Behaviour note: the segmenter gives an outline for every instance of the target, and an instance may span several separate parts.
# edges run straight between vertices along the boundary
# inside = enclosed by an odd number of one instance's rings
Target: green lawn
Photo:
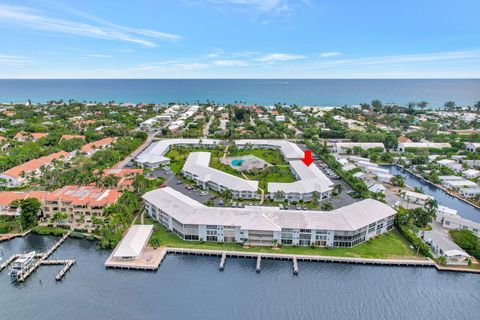
[[[398,258],[419,259],[423,257],[415,255],[404,238],[395,230],[386,234],[377,237],[367,242],[351,248],[319,248],[283,246],[282,248],[273,250],[271,247],[244,247],[239,244],[226,243],[206,242],[202,243],[193,241],[184,241],[161,225],[150,218],[145,218],[145,223],[155,225],[155,230],[151,239],[158,238],[161,246],[187,248],[236,251],[274,253],[333,256],[346,257],[379,258]]]
[[[238,149],[233,152],[230,152],[226,155],[230,157],[248,155],[253,155],[266,161],[273,165],[267,169],[257,170],[253,170],[249,172],[244,172],[245,176],[250,180],[255,180],[259,181],[259,187],[266,191],[266,189],[268,182],[282,182],[286,183],[295,181],[295,179],[289,168],[287,163],[283,159],[279,150],[266,150],[262,149],[240,150]],[[244,178],[241,172],[236,170],[231,167],[220,162],[220,159],[223,155],[223,150],[215,150],[203,148],[192,149],[182,148],[172,149],[165,155],[171,159],[170,166],[173,172],[176,174],[180,173],[187,158],[190,153],[203,151],[212,153],[210,164],[211,167],[233,175],[239,177]]]
[[[0,234],[15,233],[19,233],[21,232],[21,228],[20,224],[14,217],[4,216],[0,216]]]

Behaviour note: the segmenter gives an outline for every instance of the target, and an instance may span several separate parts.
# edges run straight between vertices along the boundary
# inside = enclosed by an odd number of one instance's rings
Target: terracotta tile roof
[[[9,206],[13,201],[17,200],[21,200],[29,198],[35,198],[40,201],[46,197],[48,193],[47,191],[39,191],[21,192],[3,191],[5,192],[0,192],[0,206]]]
[[[5,137],[1,136],[0,137],[0,142],[6,141],[7,139]]]
[[[65,140],[80,139],[85,140],[86,138],[85,136],[81,135],[63,135],[60,140]]]
[[[108,137],[100,140],[89,143],[81,147],[81,151],[87,153],[91,151],[96,148],[96,149],[108,146],[114,142],[116,138]]]
[[[117,177],[121,177],[129,175],[135,175],[139,174],[143,172],[143,169],[126,168],[122,169],[118,169],[110,168],[112,169],[107,169],[103,170],[103,174],[104,176],[113,175]]]
[[[3,174],[13,177],[20,177],[21,173],[25,171],[25,173],[34,171],[38,169],[43,165],[47,165],[51,163],[55,159],[66,158],[71,155],[67,152],[63,151],[59,151],[59,152],[51,154],[47,156],[41,157],[37,159],[31,160],[25,163],[18,166],[12,168],[4,172]]]
[[[31,137],[36,140],[44,137],[48,135],[48,133],[34,133],[22,132],[18,132],[14,137],[14,139],[18,140],[21,139],[27,139]]]
[[[399,138],[398,136],[398,142],[401,143],[412,142],[410,139],[404,136],[400,136]]]
[[[45,197],[45,201],[60,201],[69,202],[73,205],[105,206],[115,203],[121,195],[120,191],[113,189],[106,189],[98,188],[94,186],[66,186],[52,192]]]

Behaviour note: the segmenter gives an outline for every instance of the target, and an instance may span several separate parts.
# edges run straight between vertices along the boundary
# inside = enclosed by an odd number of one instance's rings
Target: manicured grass
[[[227,153],[229,157],[248,155],[253,155],[264,160],[273,165],[265,169],[257,170],[253,170],[249,172],[243,172],[248,179],[259,181],[259,187],[266,191],[266,189],[268,182],[282,182],[287,183],[296,181],[287,164],[283,159],[279,150],[269,150],[257,149],[245,150],[237,150]],[[177,149],[171,149],[165,156],[171,158],[170,167],[175,174],[180,173],[188,156],[192,152],[198,152],[203,151],[212,153],[210,164],[211,167],[238,177],[244,178],[242,172],[236,170],[228,165],[221,163],[220,159],[223,155],[223,150],[204,149],[200,148],[195,149],[179,148]]]
[[[251,252],[278,253],[306,255],[317,255],[347,257],[378,258],[386,259],[389,258],[420,259],[424,257],[417,256],[403,237],[395,230],[383,235],[379,236],[364,243],[351,248],[320,248],[284,246],[275,250],[270,247],[244,247],[239,244],[225,243],[207,242],[201,243],[197,241],[184,241],[161,225],[150,218],[145,218],[145,224],[155,224],[155,230],[151,239],[155,238],[158,239],[161,246],[185,248],[220,250]]]
[[[67,230],[62,228],[57,228],[45,226],[36,226],[31,229],[31,232],[36,234],[43,235],[51,235],[60,236],[67,232]]]

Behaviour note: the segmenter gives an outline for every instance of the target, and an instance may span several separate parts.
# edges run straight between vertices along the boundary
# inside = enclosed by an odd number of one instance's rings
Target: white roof
[[[284,140],[266,140],[246,139],[241,140],[236,140],[235,143],[238,146],[243,146],[247,144],[256,145],[268,146],[272,146],[276,147],[280,149],[285,158],[290,159],[300,159],[304,157],[304,152],[294,143]]]
[[[442,165],[446,165],[450,164],[455,163],[455,161],[450,159],[441,159],[443,160],[438,160],[437,163]]]
[[[367,170],[374,171],[380,173],[388,174],[391,172],[387,169],[381,168],[377,166],[369,166],[368,165]]]
[[[381,148],[384,149],[384,147],[383,143],[377,142],[338,142],[334,144],[336,148],[348,148],[359,147],[363,149],[377,148]]]
[[[274,182],[268,183],[268,192],[273,193],[281,191],[287,194],[290,193],[297,193],[326,192],[332,189],[334,183],[313,163],[307,166],[300,160],[289,161],[290,166],[295,172],[299,178],[299,180],[291,183],[278,183]]]
[[[406,197],[419,199],[421,200],[434,199],[434,197],[424,194],[410,191],[406,191],[405,194]]]
[[[380,192],[385,192],[386,188],[381,184],[375,184],[371,185],[368,189],[369,191],[377,193]]]
[[[447,181],[460,180],[464,180],[464,178],[459,176],[451,175],[449,176],[439,176],[439,179],[442,181]]]
[[[438,149],[445,148],[449,148],[452,146],[448,143],[444,143],[424,142],[406,142],[404,143],[399,143],[399,146],[403,146],[405,148],[440,148]]]
[[[438,205],[437,210],[438,213],[442,213],[450,215],[456,215],[458,211],[455,209],[450,208],[445,206]]]
[[[472,169],[468,169],[464,171],[463,170],[463,174],[467,176],[470,175],[475,175],[480,174],[480,171],[478,170]]]
[[[210,225],[237,226],[245,230],[279,231],[283,228],[327,230],[350,231],[357,230],[367,226],[372,223],[394,215],[396,210],[383,203],[372,199],[366,199],[332,211],[315,211],[279,210],[275,207],[259,209],[254,207],[244,208],[210,207],[203,206],[194,200],[184,201],[188,197],[169,187],[164,187],[143,194],[143,199],[157,207],[183,224]],[[192,205],[192,201],[196,203]]]
[[[247,180],[210,167],[211,152],[191,152],[189,155],[181,171],[190,173],[203,182],[208,182],[210,181],[231,190],[242,191],[249,191],[256,192],[258,189],[258,181]]]
[[[141,252],[147,243],[153,229],[153,225],[132,225],[125,236],[121,241],[118,246],[115,250],[113,256],[117,258],[126,257],[135,257],[139,256]]]
[[[140,163],[156,163],[165,161],[170,159],[164,156],[173,145],[199,145],[201,140],[202,144],[207,145],[211,145],[220,143],[220,140],[204,139],[166,139],[153,143],[138,156],[137,155],[136,161]]]
[[[474,187],[478,187],[478,185],[470,180],[463,179],[461,180],[448,180],[444,182],[446,184],[453,187],[467,187],[469,188]]]
[[[443,251],[444,255],[448,257],[456,256],[469,257],[469,256],[466,252],[461,250],[457,250],[453,249],[454,250],[449,250]]]

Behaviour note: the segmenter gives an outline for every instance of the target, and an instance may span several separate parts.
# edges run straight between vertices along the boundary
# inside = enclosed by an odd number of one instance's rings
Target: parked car
[[[205,196],[209,194],[207,191],[202,191],[201,194],[201,196]]]

